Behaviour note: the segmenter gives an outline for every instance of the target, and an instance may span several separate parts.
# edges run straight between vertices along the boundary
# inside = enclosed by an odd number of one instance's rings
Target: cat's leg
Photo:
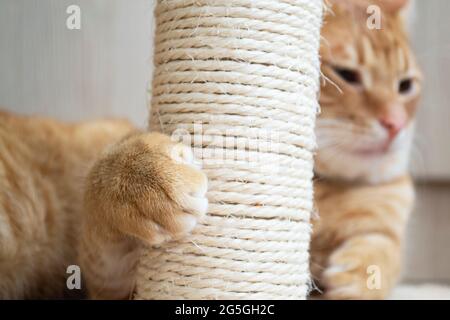
[[[323,272],[321,278],[321,282],[325,289],[325,297],[328,299],[382,299],[386,297],[396,283],[400,270],[401,247],[398,239],[394,238],[387,234],[379,233],[369,233],[352,236],[345,241],[332,252],[328,258],[327,266]]]
[[[169,137],[156,133],[140,133],[131,136],[115,145],[105,152],[92,168],[87,180],[84,220],[80,251],[81,269],[91,298],[124,299],[131,297],[134,285],[134,273],[141,246],[158,244],[184,235],[193,229],[199,217],[206,213],[207,207],[206,191],[207,187],[207,178],[193,163],[194,159],[190,148],[172,142]]]
[[[386,298],[397,281],[401,265],[401,251],[407,220],[414,204],[414,192],[412,183],[410,178],[406,176],[384,184],[374,185],[354,185],[320,182],[316,182],[315,187],[316,203],[320,217],[313,220],[313,233],[311,245],[311,271],[325,297],[331,299],[379,299]]]

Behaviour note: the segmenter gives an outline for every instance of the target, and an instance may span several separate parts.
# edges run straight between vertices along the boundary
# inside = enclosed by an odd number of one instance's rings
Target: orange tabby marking
[[[331,0],[333,14],[326,15],[322,35],[324,39],[321,48],[323,75],[332,81],[323,81],[320,102],[322,112],[318,118],[316,131],[319,149],[316,158],[315,170],[319,178],[315,181],[316,203],[320,217],[314,224],[311,268],[315,278],[324,290],[325,296],[331,299],[351,298],[356,299],[385,298],[396,281],[400,268],[401,243],[408,214],[412,208],[414,198],[412,184],[408,176],[409,149],[411,145],[416,107],[420,94],[421,74],[408,43],[399,11],[406,1],[369,1]],[[366,8],[368,4],[379,4],[383,9],[382,30],[369,30],[366,25]],[[380,288],[372,288],[367,283],[372,265],[380,272]]]
[[[46,119],[22,117],[0,112],[0,239],[0,298],[43,298],[62,297],[66,284],[66,270],[69,265],[80,265],[90,296],[94,298],[127,298],[131,295],[134,283],[133,277],[139,249],[144,244],[154,244],[180,236],[192,229],[198,218],[206,212],[206,176],[191,164],[193,159],[190,149],[181,145],[172,143],[168,137],[155,133],[138,133],[129,123],[122,121],[99,121],[70,125]]]

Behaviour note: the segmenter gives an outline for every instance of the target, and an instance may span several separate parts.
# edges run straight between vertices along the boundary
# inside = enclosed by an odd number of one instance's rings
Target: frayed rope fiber
[[[158,2],[156,7],[155,70],[153,79],[151,129],[172,135],[183,132],[209,179],[208,199],[210,203],[207,215],[187,238],[158,247],[146,249],[138,267],[136,299],[305,299],[310,283],[309,266],[310,214],[313,207],[312,197],[313,153],[315,147],[314,124],[318,108],[317,95],[319,84],[319,47],[323,5],[321,0],[170,0]]]

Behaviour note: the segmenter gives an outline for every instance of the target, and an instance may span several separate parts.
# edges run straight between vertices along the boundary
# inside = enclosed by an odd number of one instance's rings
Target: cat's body
[[[186,147],[171,143],[169,138],[156,133],[140,133],[125,121],[97,121],[75,124],[66,124],[47,119],[17,116],[0,111],[0,298],[61,298],[66,289],[67,269],[70,265],[78,265],[89,286],[89,295],[95,298],[129,298],[133,285],[133,269],[140,243],[154,244],[189,231],[195,223],[195,216],[205,213],[206,179],[200,171],[189,164],[191,157],[190,150]],[[87,222],[83,227],[82,220]]]
[[[78,264],[76,248],[80,236],[81,218],[83,203],[83,179],[86,174],[90,164],[107,144],[117,139],[132,127],[128,124],[103,122],[74,125],[68,125],[45,119],[21,117],[0,112],[0,222],[0,298],[18,298],[61,297],[65,287],[66,270],[68,266]]]
[[[404,30],[400,11],[405,4],[406,0],[333,0],[330,14],[326,15],[322,35],[323,39],[321,48],[322,72],[329,81],[323,81],[320,99],[321,110],[316,129],[318,145],[315,167],[317,178],[315,182],[315,200],[320,217],[314,221],[314,229],[311,250],[311,269],[315,280],[324,291],[326,297],[333,299],[348,298],[374,299],[386,297],[398,279],[400,267],[402,241],[407,219],[414,202],[413,186],[408,173],[408,161],[413,135],[415,110],[420,93],[420,74]],[[369,28],[367,22],[369,16],[366,10],[369,4],[378,4],[382,10],[380,30]]]
[[[192,154],[188,148],[171,142],[169,138],[155,133],[139,133],[128,123],[117,121],[102,121],[70,125],[44,119],[22,117],[0,112],[0,298],[39,298],[60,297],[66,286],[68,265],[80,265],[91,298],[127,298],[132,294],[134,269],[140,245],[159,243],[184,234],[193,228],[198,217],[206,212],[206,178],[192,163]],[[320,101],[322,108],[317,127],[319,148],[316,160],[316,203],[321,219],[315,220],[311,254],[313,274],[329,298],[383,298],[395,282],[400,266],[400,248],[406,220],[413,202],[413,188],[407,173],[407,160],[413,124],[412,120],[418,92],[398,95],[397,89],[386,86],[391,77],[395,88],[398,81],[397,73],[411,78],[414,64],[400,21],[393,12],[385,21],[389,32],[378,36],[363,30],[363,22],[352,23],[353,9],[345,10],[334,5],[336,15],[326,20],[321,51],[323,62],[322,72],[340,87],[343,93],[328,82],[323,86]],[[378,271],[381,278],[381,287],[367,285],[369,276]],[[391,58],[396,48],[401,48],[398,59]],[[390,75],[377,68],[377,64],[392,71]],[[347,4],[357,0],[335,0],[332,2]],[[365,87],[368,73],[371,78],[369,89]],[[386,56],[384,64],[379,59]],[[361,64],[366,70],[358,69]]]

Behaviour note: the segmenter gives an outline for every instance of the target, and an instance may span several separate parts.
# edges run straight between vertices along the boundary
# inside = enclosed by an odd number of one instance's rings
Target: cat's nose
[[[379,120],[380,124],[387,130],[390,140],[393,140],[406,125],[406,117],[401,116],[397,116],[389,115],[388,116],[382,117]]]

